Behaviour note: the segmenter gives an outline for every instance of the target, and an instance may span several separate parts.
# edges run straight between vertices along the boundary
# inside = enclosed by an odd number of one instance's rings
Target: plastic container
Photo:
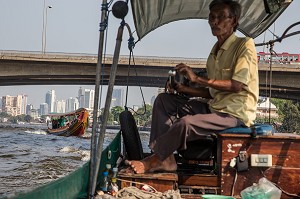
[[[103,172],[103,177],[102,181],[100,185],[100,190],[104,191],[102,192],[107,192],[108,190],[108,184],[109,186],[108,177],[108,172],[104,171],[106,172]]]
[[[258,183],[259,184],[254,183],[252,186],[248,187],[241,192],[242,199],[280,199],[282,191],[279,189],[273,184],[265,178],[261,178]]]

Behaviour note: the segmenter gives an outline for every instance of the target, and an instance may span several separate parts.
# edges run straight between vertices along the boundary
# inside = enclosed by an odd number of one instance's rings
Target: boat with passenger
[[[119,172],[116,178],[120,189],[114,197],[120,198],[136,194],[146,194],[150,198],[162,198],[167,195],[171,198],[241,198],[243,190],[250,194],[246,198],[281,198],[285,199],[300,198],[300,155],[298,151],[300,147],[300,136],[292,133],[276,133],[270,124],[256,124],[249,127],[242,127],[230,128],[216,134],[212,132],[207,134],[203,139],[188,143],[186,151],[179,151],[175,153],[177,165],[177,170],[173,172],[160,172],[139,174],[135,173]],[[97,198],[96,193],[103,185],[107,178],[105,165],[108,163],[120,169],[124,166],[123,162],[127,159],[141,159],[152,154],[143,151],[135,121],[131,113],[127,110],[121,115],[121,130],[110,145],[106,149],[102,150],[105,133],[116,73],[124,28],[129,26],[123,21],[128,11],[128,1],[117,1],[112,8],[112,12],[116,17],[121,19],[121,24],[117,34],[116,48],[109,81],[104,112],[101,122],[97,119],[97,109],[93,113],[91,160],[81,168],[62,178],[36,189],[29,193],[22,193],[17,198]],[[186,19],[208,19],[210,0],[176,0],[172,1],[164,0],[157,1],[139,0],[130,0],[137,35],[140,40],[150,32],[170,22]],[[266,31],[293,1],[261,0],[239,0],[243,8],[239,31],[250,37],[254,38]],[[104,37],[108,20],[109,7],[113,3],[103,0],[102,8],[98,62],[96,72],[95,107],[98,107],[99,86],[100,84]],[[268,42],[269,46],[290,36],[285,32],[280,39]],[[170,190],[180,194],[175,196],[170,196]],[[100,133],[97,130],[100,123]],[[298,21],[293,27],[300,24]],[[123,137],[123,143],[121,137],[121,133]],[[107,189],[103,190],[107,194]],[[167,193],[163,197],[162,193]]]
[[[48,125],[47,133],[54,135],[61,136],[67,136],[65,137],[72,136],[81,136],[85,133],[88,126],[89,115],[88,111],[84,108],[80,108],[75,111],[66,113],[54,114],[47,115],[51,118],[51,122],[47,124],[52,126],[50,128]]]

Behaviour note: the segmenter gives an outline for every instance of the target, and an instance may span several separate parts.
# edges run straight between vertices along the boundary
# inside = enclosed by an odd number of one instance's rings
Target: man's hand
[[[177,93],[176,88],[173,88],[170,81],[168,80],[166,84],[166,86],[165,90],[166,88],[165,92],[168,93],[176,94]]]
[[[176,64],[175,70],[179,73],[185,75],[187,79],[194,83],[197,81],[198,76],[194,73],[190,67],[185,64],[181,63],[177,65]]]

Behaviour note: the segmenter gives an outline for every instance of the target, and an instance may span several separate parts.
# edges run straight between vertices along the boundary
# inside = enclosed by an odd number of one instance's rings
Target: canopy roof
[[[76,114],[80,114],[82,112],[88,111],[84,108],[81,108],[77,109],[77,110],[65,113],[51,113],[46,115],[52,117],[69,116],[74,116]]]
[[[186,19],[207,19],[209,14],[209,5],[212,0],[131,0],[131,3],[135,26],[139,40],[153,30],[163,25],[174,21]],[[240,25],[238,30],[247,36],[254,38],[258,36],[266,30],[283,12],[292,2],[292,0],[237,0],[242,6],[242,12],[240,20]]]

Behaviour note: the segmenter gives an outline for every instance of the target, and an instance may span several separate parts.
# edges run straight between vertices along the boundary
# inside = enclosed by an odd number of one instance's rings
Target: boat
[[[51,123],[52,127],[50,128],[48,125],[47,133],[54,135],[61,136],[67,136],[65,137],[72,136],[83,136],[88,126],[89,113],[88,112],[85,108],[80,108],[75,111],[66,113],[56,114],[50,114],[47,116],[51,116]],[[60,125],[59,123],[60,123],[64,123]],[[60,122],[60,120],[64,121]]]
[[[180,152],[176,153],[178,168],[177,172],[167,173],[150,173],[146,174],[118,173],[119,185],[120,190],[132,187],[145,190],[144,184],[150,187],[150,192],[179,191],[181,198],[241,198],[241,191],[252,187],[254,183],[259,184],[260,179],[266,179],[280,189],[282,199],[300,198],[300,180],[300,156],[298,151],[300,147],[300,136],[289,133],[280,134],[275,132],[270,124],[257,124],[249,128],[233,128],[225,130],[216,136],[212,134],[200,141],[191,145],[190,150],[195,151],[192,147],[196,147],[205,154],[195,157],[188,156],[190,153]],[[100,134],[98,127],[97,110],[94,109],[93,114],[91,160],[81,168],[62,178],[38,188],[30,192],[20,194],[15,198],[95,198],[95,194],[103,178],[101,174],[107,162],[117,167],[117,160],[122,156],[128,159],[128,152],[135,153],[142,153],[142,157],[149,155],[140,149],[135,150],[140,143],[131,147],[125,147],[125,151],[121,149],[121,130],[113,141],[106,149],[102,151],[107,122],[119,57],[121,43],[124,29],[127,25],[123,20],[128,11],[127,1],[117,1],[113,6],[112,13],[122,20],[117,36],[116,47],[107,92],[103,117],[101,121]],[[150,32],[163,25],[174,21],[186,19],[207,19],[210,0],[175,0],[171,1],[165,0],[153,1],[143,0],[130,0],[136,31],[139,41]],[[239,30],[246,35],[254,38],[264,32],[282,14],[293,1],[261,0],[239,0],[242,4],[244,12],[240,22]],[[105,24],[107,23],[108,7],[113,3],[103,0],[102,5],[100,36],[98,59],[96,74],[94,107],[98,107],[101,70],[104,48]],[[128,129],[136,136],[137,131],[134,121],[128,112],[125,114],[131,122]],[[291,35],[284,33],[282,37],[277,40],[269,41],[270,45]],[[137,138],[132,142],[140,142]]]
[[[178,169],[173,173],[161,172],[140,174],[130,173],[119,173],[121,188],[125,189],[133,186],[145,191],[144,185],[151,187],[149,192],[165,192],[170,190],[179,191],[181,198],[242,198],[282,198],[287,199],[300,198],[300,170],[298,150],[300,146],[300,136],[292,133],[275,133],[271,124],[256,124],[248,128],[232,128],[224,130],[217,135],[213,133],[204,138],[187,144],[187,150],[175,152]],[[131,4],[136,32],[139,41],[148,34],[161,26],[171,22],[186,19],[207,19],[210,0],[197,1],[189,0],[170,1],[166,0],[155,1],[139,0],[132,0]],[[238,29],[246,36],[254,38],[260,35],[269,28],[293,1],[271,1],[240,1],[243,12]],[[135,124],[129,112],[125,110],[125,123],[121,126],[124,142],[132,142],[125,144],[125,157],[129,159],[141,159],[149,154],[143,153]],[[117,35],[116,48],[111,72],[111,76],[116,74],[119,50],[123,29],[128,26],[122,21]],[[300,24],[297,22],[289,26],[281,37],[262,44],[270,46],[270,53],[276,42],[280,42],[286,38],[300,33],[299,31],[287,34],[291,28]],[[123,19],[127,12],[124,2],[119,1],[114,4],[112,11],[117,18]],[[109,86],[113,87],[115,77],[111,77]],[[129,27],[128,29],[130,38],[132,37]],[[110,95],[105,99],[110,100]],[[118,8],[114,10],[115,4]]]

